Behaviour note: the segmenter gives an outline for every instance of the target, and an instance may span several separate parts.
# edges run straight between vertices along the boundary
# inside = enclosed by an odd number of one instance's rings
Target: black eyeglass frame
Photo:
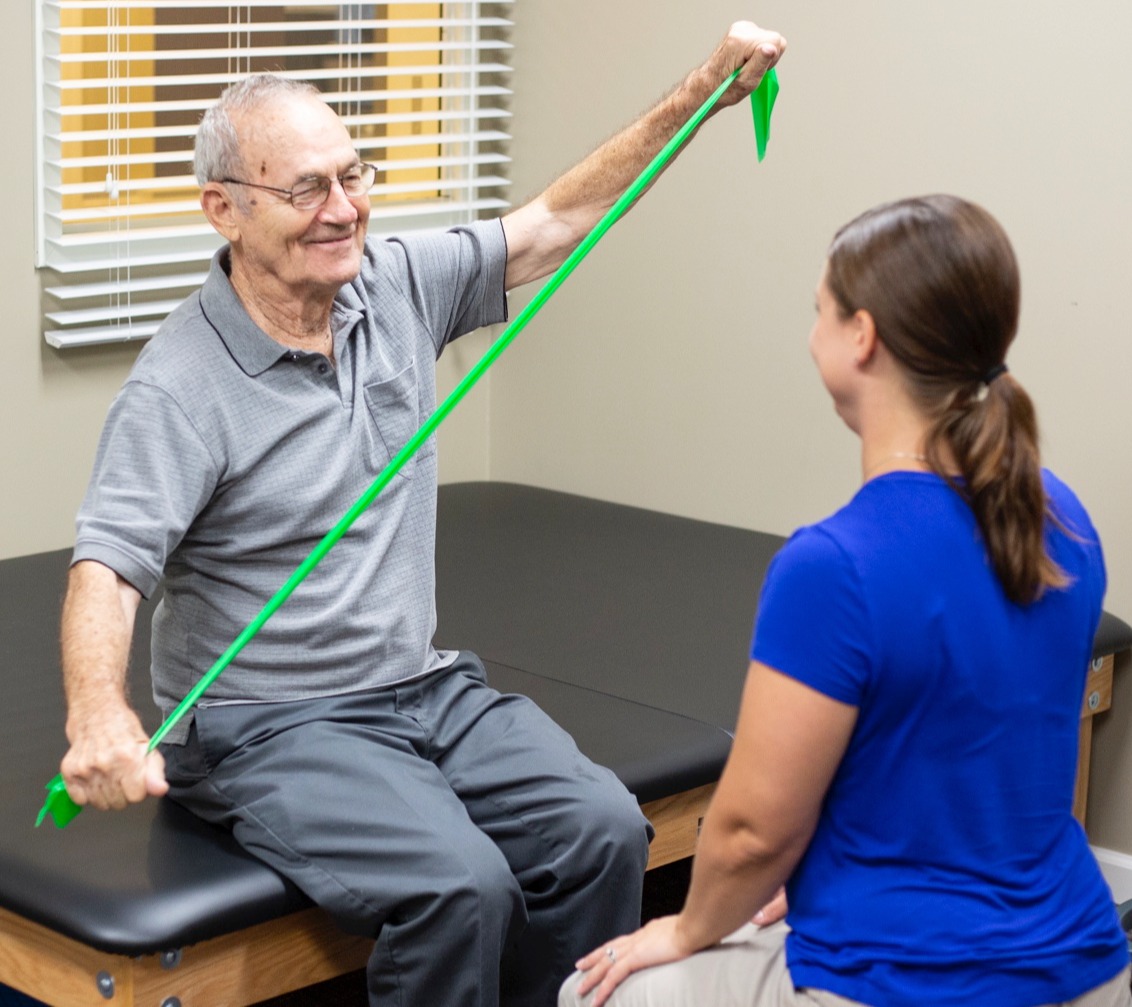
[[[287,189],[260,184],[232,178],[224,178],[216,180],[225,184],[236,184],[256,188],[286,196],[293,207],[298,210],[310,210],[323,206],[328,199],[332,186],[333,179],[326,176],[313,176],[302,180],[294,187]],[[359,161],[350,171],[361,169],[370,175],[368,182],[362,182],[361,188],[354,192],[348,190],[346,180],[350,177],[348,173],[336,177],[344,192],[348,198],[356,198],[371,190],[375,182],[379,168],[371,163]],[[321,193],[321,199],[302,206],[295,205],[295,196],[297,189],[301,198],[309,194]],[[366,176],[362,174],[360,181]]]

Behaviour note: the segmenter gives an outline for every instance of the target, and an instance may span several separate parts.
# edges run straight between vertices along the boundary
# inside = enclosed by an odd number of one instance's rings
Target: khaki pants
[[[784,942],[789,929],[782,923],[762,929],[748,924],[719,944],[682,961],[632,974],[617,990],[608,1002],[610,1007],[784,1007],[864,1007],[856,1002],[826,991],[805,988],[796,990],[787,971]],[[1128,967],[1117,977],[1058,1007],[1132,1007]],[[559,1007],[586,1007],[591,997],[581,999],[573,992],[581,978],[577,972],[565,982],[559,996]]]

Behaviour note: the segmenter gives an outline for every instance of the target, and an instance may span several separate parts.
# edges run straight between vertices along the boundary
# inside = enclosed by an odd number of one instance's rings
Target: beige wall
[[[812,319],[812,289],[834,227],[879,200],[926,191],[951,190],[981,201],[1001,218],[1014,238],[1025,276],[1022,333],[1009,362],[1040,405],[1048,461],[1084,495],[1108,544],[1111,572],[1110,605],[1132,619],[1132,465],[1123,395],[1132,355],[1123,297],[1132,277],[1132,96],[1123,85],[1122,41],[1132,24],[1132,6],[1116,0],[1076,4],[1063,43],[1056,39],[1063,6],[1046,0],[988,4],[972,0],[938,4],[875,0],[866,3],[703,0],[697,4],[582,0],[526,0],[517,8],[516,195],[533,192],[575,156],[643,108],[710,46],[732,18],[748,13],[782,29],[790,41],[768,159],[757,165],[747,111],[736,110],[708,123],[686,154],[590,257],[499,367],[492,388],[491,477],[527,481],[779,532],[822,515],[845,498],[858,479],[854,440],[842,429],[814,375],[804,344]]]
[[[833,414],[806,354],[813,288],[827,242],[836,226],[877,201],[928,191],[952,191],[980,201],[1000,217],[1015,241],[1025,279],[1022,331],[1009,363],[1038,401],[1048,462],[1084,496],[1106,543],[1110,575],[1108,608],[1132,622],[1132,430],[1126,398],[1132,355],[1127,297],[1132,274],[1132,94],[1123,82],[1132,8],[1125,0],[1090,0],[1067,8],[1051,1],[911,3],[906,0],[658,3],[654,0],[525,0],[516,6],[515,195],[529,194],[658,96],[715,43],[731,20],[748,16],[781,30],[790,40],[768,158],[756,164],[749,113],[737,109],[707,124],[683,157],[595,251],[498,366],[491,388],[491,475],[781,533],[826,514],[850,494],[859,480],[855,442]],[[1132,671],[1123,663],[1115,711],[1099,719],[1090,821],[1093,842],[1132,853],[1126,782],[1132,776]]]
[[[5,346],[4,365],[0,372],[0,407],[4,419],[0,448],[0,557],[66,545],[85,470],[90,468],[90,449],[112,387],[121,381],[130,355],[115,347],[97,354],[85,353],[63,357],[50,351],[39,336],[37,280],[34,269],[34,57],[32,3],[12,4],[0,49],[10,80],[19,82],[0,106],[0,136],[4,137],[4,155],[0,160],[0,191],[6,193],[3,239],[0,243],[0,328]]]
[[[733,0],[524,0],[515,6],[514,199],[529,195],[661,94],[712,46],[731,20],[750,16],[781,29],[791,41],[768,159],[756,164],[748,112],[737,109],[708,124],[685,155],[591,256],[441,432],[442,477],[517,480],[780,533],[823,515],[851,494],[857,479],[855,442],[839,425],[812,371],[805,349],[815,279],[832,229],[873,202],[917,192],[949,190],[980,200],[1002,219],[1015,240],[1025,276],[1023,330],[1010,364],[1039,402],[1048,460],[1085,497],[1106,542],[1110,572],[1109,608],[1132,622],[1132,448],[1123,393],[1132,362],[1125,298],[1132,272],[1132,95],[1124,82],[1123,41],[1132,36],[1132,7],[1123,0],[1084,0],[1064,24],[1065,7],[1050,0],[926,3],[892,0],[737,3]],[[128,346],[56,353],[39,338],[31,203],[34,137],[32,4],[13,4],[1,49],[23,99],[0,104],[7,156],[0,160],[0,190],[9,194],[0,264],[7,352],[0,379],[5,435],[0,444],[0,557],[67,546],[103,414],[136,352]],[[1132,668],[1121,667],[1117,709],[1099,724],[1090,833],[1095,842],[1132,853],[1132,820],[1124,812],[1124,784],[1132,775]],[[442,394],[479,357],[490,335],[480,334],[453,349],[440,376]]]

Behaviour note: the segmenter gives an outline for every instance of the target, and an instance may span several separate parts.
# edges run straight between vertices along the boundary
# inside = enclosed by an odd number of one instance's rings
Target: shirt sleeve
[[[76,520],[76,543],[72,561],[95,560],[111,568],[147,598],[157,586],[168,558],[199,511],[205,506],[217,483],[218,466],[202,438],[186,414],[165,391],[143,382],[128,382],[113,402],[99,443],[91,479]]]
[[[394,271],[402,290],[432,336],[437,355],[450,340],[484,326],[504,321],[507,316],[505,281],[507,250],[501,221],[482,221],[440,233],[410,233],[382,241],[383,251],[395,259]],[[383,271],[378,268],[373,275],[381,277]]]
[[[860,706],[871,679],[872,659],[872,636],[862,585],[849,557],[820,528],[799,530],[775,557],[764,581],[754,631],[750,657],[840,702]]]

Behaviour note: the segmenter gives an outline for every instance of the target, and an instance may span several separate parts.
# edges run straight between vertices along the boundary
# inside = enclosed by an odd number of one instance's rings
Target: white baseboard
[[[1120,852],[1093,846],[1092,850],[1104,876],[1113,894],[1114,901],[1119,904],[1132,899],[1132,856]]]

